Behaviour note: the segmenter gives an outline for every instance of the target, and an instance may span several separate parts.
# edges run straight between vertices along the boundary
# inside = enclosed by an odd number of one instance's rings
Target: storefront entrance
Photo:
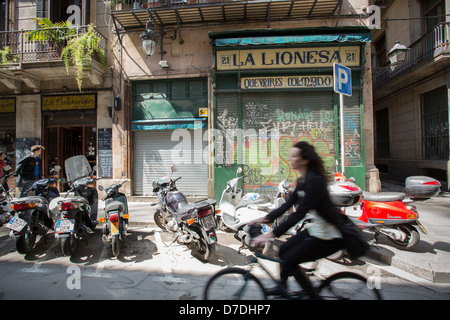
[[[95,121],[95,114],[81,119],[75,115],[66,114],[64,118],[66,122],[74,122],[72,123],[61,124],[55,116],[50,115],[46,115],[44,120],[45,124],[44,142],[45,150],[44,160],[45,166],[45,175],[48,176],[52,168],[56,165],[61,166],[60,177],[65,177],[64,161],[72,156],[81,155],[85,155],[90,162],[91,166],[95,166],[96,162],[96,151],[97,147],[96,142],[96,124],[91,122]],[[82,120],[88,122],[82,124]],[[87,119],[93,117],[94,119]]]

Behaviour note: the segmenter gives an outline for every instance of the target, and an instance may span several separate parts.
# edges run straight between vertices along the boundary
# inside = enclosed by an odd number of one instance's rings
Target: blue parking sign
[[[340,65],[334,62],[333,67],[334,90],[337,93],[342,94],[347,96],[351,96],[352,94],[351,69],[342,65]]]

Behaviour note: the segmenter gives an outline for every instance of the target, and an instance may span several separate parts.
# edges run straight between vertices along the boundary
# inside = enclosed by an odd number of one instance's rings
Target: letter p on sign
[[[340,65],[334,62],[333,67],[334,90],[337,93],[342,94],[347,96],[351,96],[352,94],[351,69],[342,65]]]

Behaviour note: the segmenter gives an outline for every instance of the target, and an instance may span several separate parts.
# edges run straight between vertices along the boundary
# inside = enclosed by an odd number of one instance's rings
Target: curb
[[[426,280],[437,284],[440,283],[450,283],[450,272],[435,271],[430,264],[428,269],[414,264],[403,259],[398,258],[387,250],[380,246],[374,247],[372,245],[367,255],[367,256],[383,263],[387,265],[401,270]]]

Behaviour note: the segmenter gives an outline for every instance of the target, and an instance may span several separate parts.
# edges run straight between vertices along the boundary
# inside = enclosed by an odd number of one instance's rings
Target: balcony
[[[377,89],[387,87],[395,88],[394,81],[405,86],[417,80],[417,77],[424,78],[437,72],[450,63],[450,23],[441,23],[432,30],[420,38],[409,46],[405,61],[399,66],[392,71],[390,67],[376,68],[373,69],[373,89]],[[408,72],[408,77],[401,77],[401,76]],[[385,86],[388,82],[390,86]]]
[[[48,79],[54,79],[58,77],[67,77],[67,73],[61,56],[62,46],[56,46],[50,41],[29,41],[29,33],[35,30],[21,30],[15,31],[0,32],[0,52],[2,53],[0,63],[0,81],[10,89],[17,93],[21,91],[22,81],[35,92],[39,92],[41,81]],[[97,58],[93,56],[94,61],[91,67],[93,72],[87,75],[95,86],[99,86],[102,84],[103,72]],[[100,46],[106,53],[106,38],[97,31],[96,32],[100,39]],[[88,26],[76,27],[75,35],[86,33]]]
[[[333,14],[343,1],[341,0],[249,0],[245,1],[235,0],[227,0],[223,1],[215,0],[149,0],[145,1],[125,0],[120,1],[113,1],[111,4],[111,16],[126,30],[137,28],[143,29],[150,15],[154,23],[161,26],[190,24],[195,23],[217,23],[251,21],[267,21],[268,26],[272,21],[301,18],[311,18],[328,17]]]

